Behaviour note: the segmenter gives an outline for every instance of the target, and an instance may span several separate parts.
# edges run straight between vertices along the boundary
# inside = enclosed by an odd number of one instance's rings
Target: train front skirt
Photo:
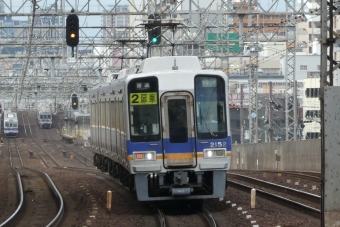
[[[137,195],[139,201],[152,201],[167,200],[190,199],[224,198],[226,187],[226,170],[214,170],[216,171],[202,172],[194,172],[182,171],[168,172],[168,176],[160,174],[139,173],[135,175],[135,184]],[[170,184],[166,183],[168,178],[168,182],[173,182]],[[194,179],[194,181],[190,183],[190,179]]]

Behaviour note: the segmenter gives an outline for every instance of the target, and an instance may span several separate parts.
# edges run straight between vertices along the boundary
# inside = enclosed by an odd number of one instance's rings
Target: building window
[[[306,135],[306,139],[318,139],[320,137],[320,133],[314,132],[307,132]]]
[[[320,118],[321,114],[320,116],[320,110],[307,110],[305,114],[305,117],[308,118]]]
[[[300,65],[300,70],[307,70],[307,65]]]
[[[320,72],[319,71],[317,72],[307,72],[307,78],[319,78],[320,76]]]
[[[305,96],[308,98],[314,98],[319,97],[319,90],[321,89],[317,88],[306,88],[305,91]]]

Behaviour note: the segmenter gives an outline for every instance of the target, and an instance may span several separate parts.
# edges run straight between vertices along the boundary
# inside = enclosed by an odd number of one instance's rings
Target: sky
[[[70,12],[72,7],[77,11],[86,12],[87,9],[91,12],[104,12],[104,7],[108,10],[112,10],[112,7],[108,7],[117,4],[115,3],[124,4],[128,4],[130,3],[126,0],[66,0],[37,0],[37,4],[38,4],[40,8],[48,8],[57,1],[58,7],[60,7],[62,2],[65,2],[65,11]],[[5,12],[8,13],[11,11],[9,9],[11,5],[14,12],[20,8],[19,13],[28,13],[32,11],[32,2],[25,0],[3,0],[5,4]],[[258,0],[261,6],[264,10],[268,10],[271,6],[271,12],[284,12],[286,7],[286,2],[283,0],[275,1],[277,0]],[[101,16],[79,16],[80,27],[102,26]],[[214,9],[218,4],[220,4],[220,0],[195,0],[201,3],[199,5],[209,5],[212,1],[214,5]],[[19,20],[23,20],[27,21],[28,17],[14,17],[14,19]],[[297,3],[302,0],[297,0],[296,6],[301,5]],[[142,0],[130,0],[133,1],[144,1]],[[92,31],[91,33],[96,33],[93,29]],[[189,0],[184,0],[185,2],[189,2]],[[54,11],[55,9],[50,10]]]

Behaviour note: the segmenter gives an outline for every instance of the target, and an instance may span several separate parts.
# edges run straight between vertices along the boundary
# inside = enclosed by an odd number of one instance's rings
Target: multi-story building
[[[320,137],[321,127],[320,120],[321,122],[320,105],[319,95],[320,85],[320,75],[315,75],[313,76],[308,76],[308,78],[304,79],[304,85],[303,104],[304,102],[303,109],[303,120],[304,128],[303,139],[315,139]]]

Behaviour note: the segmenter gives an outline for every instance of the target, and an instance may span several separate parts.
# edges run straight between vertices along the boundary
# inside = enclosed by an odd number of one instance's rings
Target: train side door
[[[163,136],[163,157],[165,167],[181,167],[196,166],[197,161],[196,156],[194,129],[193,98],[191,94],[187,92],[169,92],[162,95],[161,101],[162,105],[161,105]]]

